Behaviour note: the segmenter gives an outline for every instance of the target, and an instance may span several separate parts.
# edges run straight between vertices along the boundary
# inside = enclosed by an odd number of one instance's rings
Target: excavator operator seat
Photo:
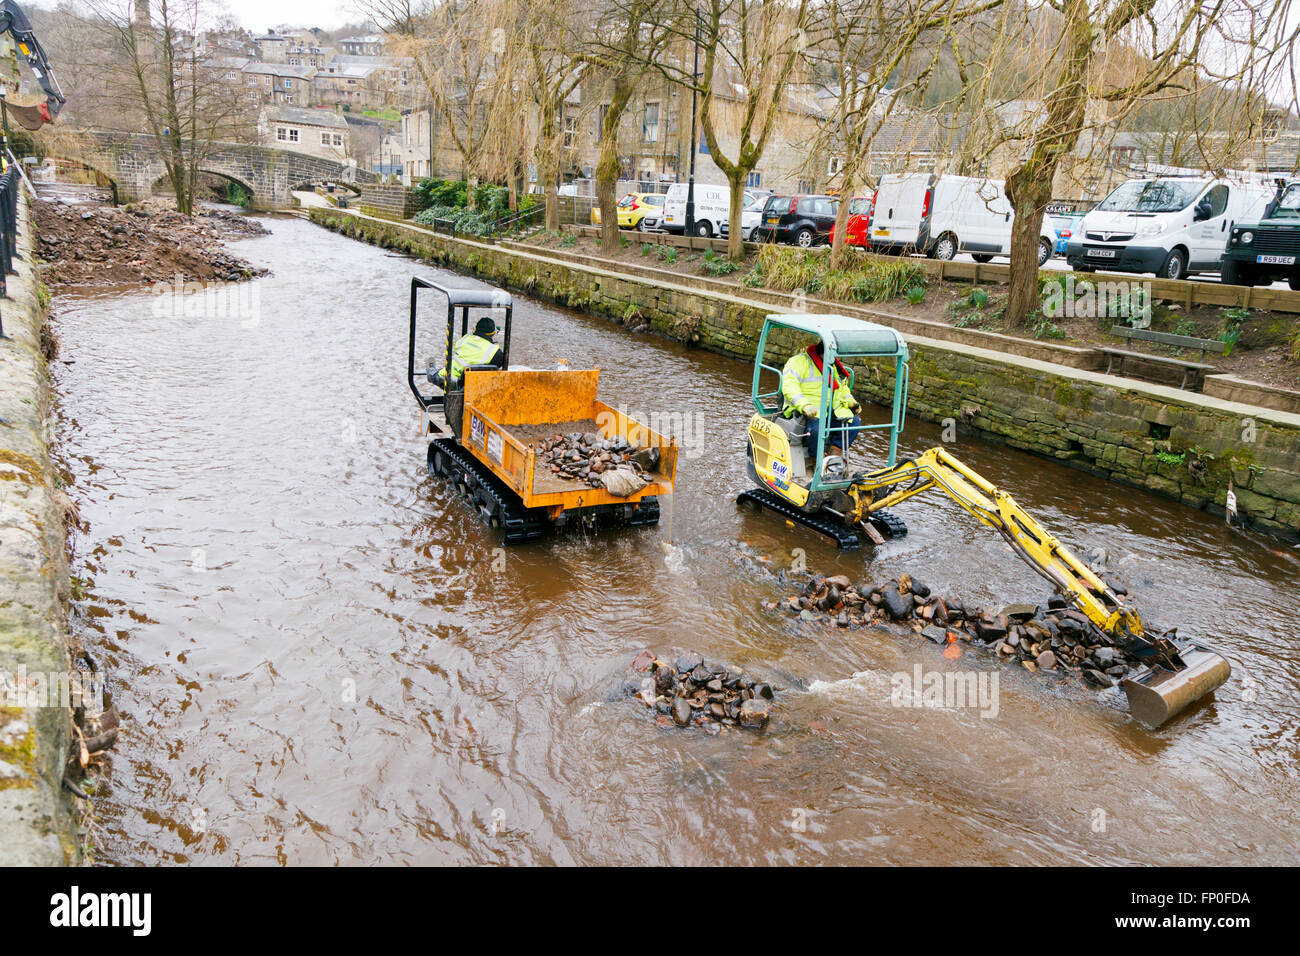
[[[804,438],[807,432],[807,419],[801,415],[795,415],[790,418],[786,418],[778,414],[774,420],[786,434],[789,440],[791,477],[796,483],[807,484],[808,474],[805,450]]]

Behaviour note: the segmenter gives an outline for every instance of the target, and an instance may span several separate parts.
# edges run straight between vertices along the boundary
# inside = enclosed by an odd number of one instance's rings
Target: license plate
[[[1087,249],[1087,255],[1091,257],[1108,258],[1116,258],[1118,254],[1118,251],[1113,249]]]
[[[878,228],[874,230],[874,235],[884,237],[889,237],[889,228]]]
[[[765,221],[770,225],[775,225],[779,223],[779,218],[769,218]]]
[[[671,222],[675,221],[675,219],[672,215],[668,215],[664,221]]]
[[[1258,255],[1255,260],[1259,264],[1282,265],[1294,265],[1297,257],[1293,256],[1265,255]]]

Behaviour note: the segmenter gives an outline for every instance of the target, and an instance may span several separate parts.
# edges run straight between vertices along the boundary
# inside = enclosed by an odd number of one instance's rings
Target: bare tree
[[[558,180],[567,131],[564,126],[565,103],[583,79],[585,65],[578,54],[584,37],[572,0],[526,0],[527,16],[521,20],[525,25],[523,41],[526,49],[528,84],[538,116],[535,155],[538,181],[546,196],[546,229],[554,231],[559,229]]]
[[[459,156],[471,209],[476,203],[476,188],[485,169],[503,151],[490,140],[503,129],[498,109],[505,109],[516,87],[513,75],[506,69],[509,33],[514,27],[508,17],[514,5],[497,0],[367,0],[366,10],[387,36],[393,53],[411,58],[431,106],[431,119],[438,119]]]
[[[924,87],[940,58],[942,36],[967,19],[1000,4],[1003,0],[984,0],[975,4],[964,0],[813,0],[810,10],[809,58],[824,82],[833,83],[834,116],[823,132],[826,150],[839,157],[838,181],[843,201],[839,204],[832,251],[831,268],[841,268],[847,255],[846,230],[851,196],[867,180],[869,156],[879,133],[902,106]]]
[[[1210,0],[1178,6],[1157,0],[1049,0],[1037,22],[1036,36],[1056,35],[1056,43],[1044,53],[1042,110],[1004,187],[1014,209],[1007,319],[1022,323],[1037,306],[1037,248],[1042,217],[1052,196],[1054,178],[1087,127],[1120,122],[1141,101],[1194,75],[1220,83],[1247,83],[1266,89],[1290,55],[1297,29],[1289,0]]]
[[[755,170],[776,128],[787,89],[805,55],[808,0],[703,0],[697,9],[694,0],[677,0],[685,10],[676,17],[666,19],[665,30],[676,33],[681,44],[700,43],[705,59],[697,76],[692,60],[684,58],[679,62],[669,59],[652,61],[666,76],[700,96],[700,126],[712,160],[729,180],[729,220],[728,255],[736,260],[743,256],[743,236],[739,228],[748,176]],[[728,138],[736,144],[729,156],[724,144]]]
[[[207,0],[94,0],[90,6],[106,55],[101,62],[106,70],[105,93],[115,99],[116,111],[97,110],[99,117],[117,116],[119,127],[133,132],[142,127],[156,143],[180,213],[193,215],[199,174],[215,143],[239,126],[245,101],[243,87],[226,81],[225,71],[211,61],[200,40],[219,10]]]
[[[589,0],[582,8],[592,24],[589,42],[577,58],[600,76],[608,86],[600,128],[599,155],[596,167],[597,194],[601,217],[601,249],[607,254],[619,249],[616,188],[620,170],[619,137],[621,123],[638,85],[660,59],[675,32],[667,27],[673,12],[672,0]]]

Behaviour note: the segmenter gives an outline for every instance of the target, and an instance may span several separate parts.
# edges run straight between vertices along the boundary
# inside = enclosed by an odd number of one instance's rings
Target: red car
[[[870,227],[874,205],[874,195],[870,197],[854,197],[849,204],[849,217],[846,223],[846,234],[845,241],[848,245],[864,247],[869,246]],[[833,245],[834,239],[834,225],[831,226],[830,241]]]

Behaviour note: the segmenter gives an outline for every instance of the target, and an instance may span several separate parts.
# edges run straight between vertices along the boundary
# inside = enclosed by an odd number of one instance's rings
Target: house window
[[[276,128],[276,137],[277,141],[295,143],[299,141],[299,130],[294,128],[285,127],[281,126]]]
[[[751,187],[761,187],[761,172],[753,171],[746,176],[746,186]]]
[[[605,124],[606,117],[609,109],[609,104],[601,104],[598,109],[598,113],[595,134],[599,138],[602,134]]]
[[[321,145],[329,147],[337,147],[341,148],[343,145],[343,137],[341,133],[326,132],[320,133]]]
[[[564,148],[569,149],[574,147],[576,135],[576,119],[573,117],[564,117],[563,140],[563,144]]]
[[[293,96],[289,95],[283,95],[283,103],[291,105],[294,101]]]
[[[645,142],[657,142],[659,138],[659,118],[660,104],[656,102],[646,103],[643,126],[643,134]]]
[[[284,87],[287,89],[291,89],[293,86],[293,81],[290,79],[286,79],[284,82]]]

